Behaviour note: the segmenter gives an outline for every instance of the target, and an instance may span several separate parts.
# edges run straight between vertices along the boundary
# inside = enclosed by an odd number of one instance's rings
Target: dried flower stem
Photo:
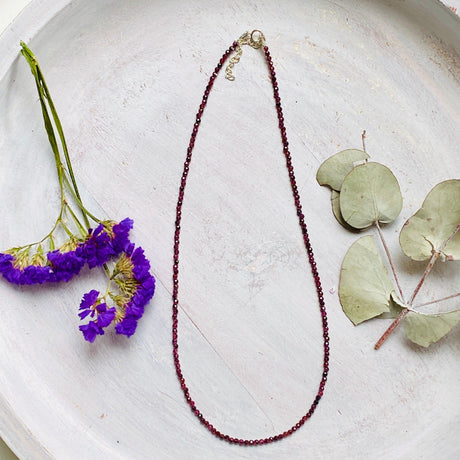
[[[66,184],[81,211],[85,225],[88,229],[90,225],[88,217],[99,223],[99,221],[87,211],[83,205],[71,163],[63,130],[61,123],[37,59],[28,46],[23,42],[21,42],[21,52],[27,61],[34,76],[41,105],[45,128],[54,154],[60,186],[61,196],[61,210],[57,221],[62,221],[63,211],[65,208],[70,209],[69,205],[65,199],[64,186]],[[63,166],[53,123],[53,121],[56,128],[64,156],[67,170]],[[72,210],[72,217],[77,218]],[[70,177],[69,181],[66,173]]]

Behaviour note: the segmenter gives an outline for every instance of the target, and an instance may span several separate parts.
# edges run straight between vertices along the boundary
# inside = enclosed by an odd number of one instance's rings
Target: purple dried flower
[[[42,257],[32,263],[27,259],[20,262],[16,257],[11,254],[0,254],[0,272],[6,280],[13,284],[24,285],[30,285],[43,284],[49,282],[69,281],[74,276],[80,272],[85,263],[85,259],[77,255],[75,251],[60,252],[62,250],[55,250],[46,255],[47,261]]]
[[[79,274],[85,263],[85,259],[75,251],[62,252],[58,250],[47,253],[47,260],[51,263],[53,270],[50,280],[54,282],[61,281],[68,281],[75,275]]]
[[[153,296],[155,289],[155,278],[149,273],[150,267],[150,263],[146,258],[141,247],[135,248],[131,245],[126,254],[130,259],[132,266],[132,274],[136,287],[130,298],[125,304],[125,312],[121,321],[116,325],[115,329],[118,334],[122,334],[128,337],[134,334],[137,326],[137,322],[143,315],[145,306]]]
[[[0,271],[3,275],[4,272],[9,270],[12,264],[13,259],[15,258],[10,254],[4,253],[0,253]]]
[[[29,265],[22,270],[19,278],[19,284],[26,285],[43,284],[49,281],[51,277],[52,271],[51,267],[47,265],[43,266],[39,265]]]
[[[90,321],[88,324],[79,326],[79,330],[82,331],[84,337],[88,342],[93,343],[97,335],[103,335],[104,333],[103,329],[98,326],[94,321]]]
[[[77,247],[76,254],[87,261],[89,268],[93,268],[102,265],[108,261],[110,257],[116,255],[110,243],[111,239],[109,235],[105,230],[102,222],[94,231],[90,228],[88,239]]]
[[[87,239],[83,242],[79,242],[73,237],[60,249],[48,252],[45,257],[41,256],[31,263],[26,260],[27,256],[20,261],[18,259],[20,252],[12,254],[6,253],[0,253],[0,272],[6,280],[13,284],[24,285],[42,284],[49,282],[69,281],[73,276],[78,275],[86,262],[90,269],[105,264],[109,259],[129,249],[129,233],[133,226],[133,222],[130,218],[126,218],[119,223],[108,222],[99,224],[94,230],[89,229]]]
[[[90,292],[84,294],[79,308],[80,312],[79,315],[80,319],[83,319],[91,313],[93,317],[94,315],[94,310],[93,308],[96,301],[99,295],[99,291],[95,290],[91,290]]]
[[[146,258],[142,248],[137,248],[127,240],[125,246],[126,250],[120,255],[109,282],[117,285],[120,294],[108,291],[109,295],[115,303],[114,307],[108,308],[106,303],[102,301],[98,291],[92,290],[84,295],[80,305],[79,314],[81,320],[89,316],[93,319],[88,324],[80,327],[86,340],[93,342],[97,335],[104,335],[104,330],[109,324],[114,323],[116,333],[125,335],[129,337],[135,333],[138,321],[143,315],[145,307],[152,297],[155,290],[155,278],[149,273],[150,263]],[[129,229],[132,224],[127,222]]]
[[[112,245],[113,249],[116,254],[120,254],[121,252],[126,251],[130,244],[129,237],[129,233],[133,226],[133,220],[129,218],[126,218],[119,223],[120,224],[115,224],[112,229],[114,235],[112,241]]]
[[[133,317],[129,316],[126,316],[121,322],[116,325],[115,329],[118,334],[126,335],[128,337],[132,336],[135,332],[137,327],[137,319]]]
[[[50,277],[52,273],[52,268],[47,265],[29,265],[21,268],[16,259],[13,255],[6,253],[0,253],[0,272],[6,280],[13,284],[21,285],[30,284],[28,285],[38,284],[42,284],[50,280]]]
[[[100,304],[97,309],[98,310],[97,325],[102,328],[107,327],[114,320],[116,313],[116,309],[115,307],[107,308],[107,304]]]
[[[104,335],[104,327],[106,327],[114,320],[116,312],[116,307],[107,308],[106,303],[98,302],[99,292],[95,290],[92,290],[83,296],[79,309],[79,316],[81,320],[89,316],[96,319],[90,321],[88,324],[79,326],[79,328],[82,332],[86,341],[93,343],[97,335]]]
[[[126,218],[117,224],[109,223],[105,224],[101,223],[93,230],[89,228],[88,238],[77,247],[76,254],[80,258],[85,259],[90,269],[104,264],[111,258],[125,251],[129,244],[129,233],[133,226],[133,220]]]

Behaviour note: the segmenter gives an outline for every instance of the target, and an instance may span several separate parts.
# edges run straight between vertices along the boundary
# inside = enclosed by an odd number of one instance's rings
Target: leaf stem
[[[414,290],[410,299],[408,303],[409,306],[412,306],[414,300],[421,288],[426,278],[431,271],[435,263],[449,242],[453,239],[456,234],[460,229],[460,223],[444,242],[438,250],[433,251],[432,255],[426,268],[419,282]],[[404,308],[398,316],[390,325],[374,346],[375,350],[378,350],[392,333],[409,312],[408,308]]]
[[[363,130],[362,135],[362,142],[363,150],[366,154],[367,153],[366,150],[365,140],[366,136],[366,130]]]
[[[394,279],[398,288],[399,293],[403,302],[405,302],[404,297],[402,290],[396,271],[395,267],[390,254],[389,249],[384,238],[383,233],[380,226],[378,221],[376,221],[375,224],[378,231],[379,236],[385,251],[389,263],[393,274]]]
[[[417,308],[430,305],[437,303],[439,303],[456,297],[460,296],[460,292],[453,294],[442,298],[419,304],[415,305],[414,308]]]

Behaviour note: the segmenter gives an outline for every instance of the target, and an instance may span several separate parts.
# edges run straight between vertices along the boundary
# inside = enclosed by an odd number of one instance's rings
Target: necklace
[[[323,394],[329,369],[329,339],[327,317],[321,283],[303,214],[293,168],[291,160],[276,76],[271,56],[265,42],[265,38],[261,31],[255,30],[251,33],[246,32],[226,50],[214,70],[210,78],[197,113],[188,148],[181,179],[176,209],[174,246],[173,281],[173,296],[172,333],[173,355],[176,373],[186,400],[192,411],[202,424],[215,436],[232,444],[247,445],[258,445],[267,444],[286,438],[299,429],[313,414]],[[248,45],[256,49],[263,49],[270,75],[278,118],[283,150],[300,227],[316,288],[322,321],[324,346],[323,372],[318,391],[310,407],[303,417],[288,430],[277,435],[258,439],[241,439],[222,433],[213,426],[198,409],[190,394],[182,372],[179,355],[178,338],[178,331],[179,253],[182,209],[185,189],[195,141],[201,122],[201,118],[207,103],[213,84],[221,69],[231,54],[235,53],[229,62],[225,72],[228,80],[235,80],[232,71],[235,64],[239,62],[242,52],[242,45]]]

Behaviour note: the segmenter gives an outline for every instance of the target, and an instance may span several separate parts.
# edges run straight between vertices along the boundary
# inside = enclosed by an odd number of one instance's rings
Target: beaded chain
[[[174,245],[173,283],[173,292],[172,337],[174,362],[177,376],[186,400],[192,411],[202,424],[215,436],[229,443],[250,446],[268,444],[280,440],[289,436],[299,429],[313,414],[323,394],[329,370],[329,338],[327,316],[321,283],[303,214],[295,178],[284,121],[276,76],[271,56],[262,33],[256,30],[251,33],[245,33],[227,49],[219,61],[210,78],[197,113],[189,144],[182,174],[176,210]],[[249,45],[256,49],[262,48],[265,56],[273,88],[273,92],[285,158],[295,205],[304,242],[316,288],[322,321],[324,345],[323,372],[318,391],[310,407],[303,417],[288,430],[274,436],[257,439],[242,439],[222,433],[207,420],[197,407],[191,396],[183,375],[179,358],[178,331],[179,252],[181,224],[181,216],[185,189],[194,146],[204,110],[213,85],[221,69],[231,54],[236,53],[230,60],[226,70],[226,77],[233,81],[232,68],[239,61],[242,51],[242,45]]]

